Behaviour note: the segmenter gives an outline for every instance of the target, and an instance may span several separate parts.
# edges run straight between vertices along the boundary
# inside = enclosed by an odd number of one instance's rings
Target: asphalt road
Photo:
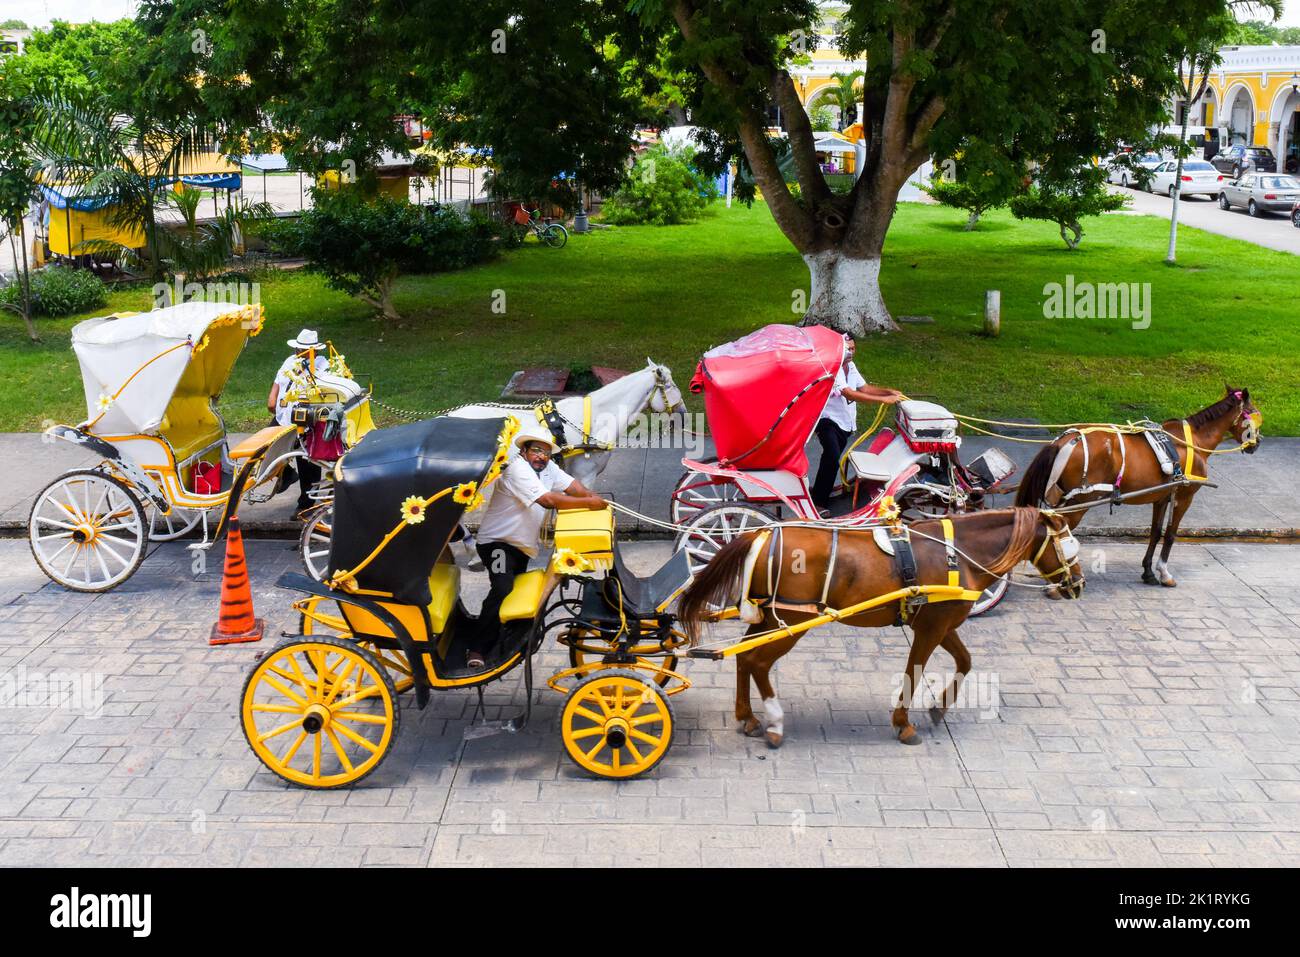
[[[1197,195],[1181,200],[1179,218],[1180,225],[1187,225],[1217,234],[1247,241],[1264,247],[1300,255],[1300,231],[1291,224],[1288,216],[1280,214],[1263,214],[1256,218],[1250,218],[1243,209],[1220,210],[1216,200]],[[1132,197],[1132,214],[1154,215],[1169,220],[1173,202],[1165,195],[1155,195],[1130,188],[1111,186],[1111,191]]]

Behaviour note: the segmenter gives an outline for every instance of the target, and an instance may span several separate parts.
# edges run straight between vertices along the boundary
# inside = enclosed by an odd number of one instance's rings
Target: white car
[[[1221,193],[1226,177],[1206,160],[1184,159],[1179,187],[1184,196],[1197,194],[1204,195],[1212,199]],[[1176,160],[1165,160],[1154,168],[1150,184],[1151,192],[1172,195],[1175,187],[1175,178],[1178,174]]]
[[[1113,155],[1102,162],[1107,170],[1107,182],[1127,188],[1131,185],[1137,188],[1138,180],[1134,177],[1133,172],[1128,166],[1116,166],[1114,162],[1115,158]],[[1146,169],[1151,170],[1163,161],[1164,157],[1155,153],[1145,153],[1135,160],[1133,165]]]

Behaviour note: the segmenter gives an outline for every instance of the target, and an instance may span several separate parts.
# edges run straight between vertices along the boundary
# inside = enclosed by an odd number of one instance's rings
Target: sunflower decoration
[[[210,339],[209,335],[205,334],[194,348],[192,353],[196,355],[206,349],[210,343]]]
[[[886,495],[881,500],[879,504],[877,513],[881,519],[891,525],[897,525],[901,516],[901,510],[893,496]]]
[[[241,327],[249,330],[249,337],[255,337],[262,331],[264,319],[264,309],[260,303],[254,303],[246,306],[240,311],[239,316]]]
[[[463,505],[471,505],[477,496],[477,487],[476,483],[471,481],[457,485],[452,496],[454,502]]]
[[[426,502],[422,497],[412,495],[405,499],[402,503],[401,508],[402,520],[408,525],[414,525],[422,523],[425,519]]]
[[[114,401],[113,397],[103,393],[101,393],[98,398],[96,405],[97,411],[102,414],[112,408]]]
[[[475,494],[472,500],[466,507],[466,512],[471,512],[477,509],[483,505],[485,500],[483,495],[481,494]]]
[[[554,554],[552,560],[552,566],[557,573],[563,575],[574,575],[593,570],[594,566],[584,555],[567,548],[560,548]]]
[[[329,360],[329,371],[333,374],[345,378],[352,379],[352,374],[345,361],[345,356],[336,352]]]

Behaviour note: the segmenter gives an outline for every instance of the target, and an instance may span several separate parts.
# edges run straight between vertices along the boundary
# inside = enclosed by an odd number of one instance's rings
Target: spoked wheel
[[[305,524],[299,540],[299,554],[303,565],[308,575],[318,582],[323,581],[328,568],[333,516],[333,502],[316,507],[307,514]]]
[[[727,504],[705,510],[689,522],[678,535],[674,545],[674,551],[687,550],[689,567],[692,575],[698,574],[703,568],[723,546],[739,535],[757,530],[776,521],[773,516],[756,506],[741,504]]]
[[[396,692],[400,694],[410,690],[414,683],[411,670],[405,654],[399,650],[378,647],[373,642],[354,639],[346,621],[342,617],[323,612],[319,607],[330,599],[314,597],[308,600],[300,616],[299,629],[303,635],[322,635],[340,638],[363,649],[375,657],[388,672],[393,679]]]
[[[675,672],[680,661],[677,655],[652,654],[659,651],[659,646],[656,642],[642,646],[635,646],[630,649],[638,663],[657,669],[661,668]],[[598,660],[597,655],[569,645],[569,666],[576,668]],[[593,635],[584,635],[580,632],[570,632],[571,637],[588,645],[597,643],[601,640]],[[673,679],[667,675],[661,675],[652,679],[659,687],[666,687]],[[612,653],[616,650],[611,647],[608,653]]]
[[[566,752],[578,766],[597,776],[612,778],[631,778],[649,771],[659,763],[669,750],[672,741],[674,716],[670,701],[660,688],[633,672],[613,669],[598,671],[576,685],[567,697],[560,716],[561,732]]]
[[[670,501],[670,517],[672,522],[679,525],[689,522],[706,509],[740,500],[743,494],[737,484],[727,479],[719,479],[701,472],[688,471],[680,478],[673,491]]]
[[[562,225],[557,223],[549,225],[542,230],[541,237],[544,242],[551,248],[561,248],[567,243],[568,237],[568,230]]]
[[[175,506],[166,515],[155,507],[149,510],[149,531],[148,540],[152,542],[161,542],[177,540],[195,528],[202,520],[206,511],[202,509],[194,509]]]
[[[981,594],[980,598],[973,603],[969,617],[974,617],[986,613],[998,605],[1006,595],[1009,589],[1009,580],[1004,577],[996,581]]]
[[[393,682],[375,656],[342,638],[301,636],[282,641],[256,667],[245,682],[242,698],[242,723],[247,742],[264,765],[287,781],[305,787],[326,789],[352,784],[372,773],[385,758],[401,723]]]
[[[51,482],[38,495],[29,516],[28,530],[32,553],[40,569],[54,581],[68,589],[84,592],[105,592],[123,582],[136,571],[146,554],[147,527],[143,508],[131,489],[117,478],[104,472],[86,469],[68,472]]]

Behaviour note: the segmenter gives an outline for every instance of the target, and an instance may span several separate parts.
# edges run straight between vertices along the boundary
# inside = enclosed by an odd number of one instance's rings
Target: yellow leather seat
[[[516,576],[512,590],[502,603],[499,616],[501,622],[534,618],[541,603],[546,574],[545,570],[539,569],[526,572]]]
[[[222,441],[224,434],[221,424],[213,414],[208,396],[191,395],[183,396],[177,395],[169,403],[159,431],[171,447],[177,463],[183,462]]]
[[[454,564],[440,563],[434,566],[429,578],[429,586],[431,601],[427,607],[432,631],[435,635],[443,632],[450,617],[455,608],[459,593],[460,577],[460,568]]]

